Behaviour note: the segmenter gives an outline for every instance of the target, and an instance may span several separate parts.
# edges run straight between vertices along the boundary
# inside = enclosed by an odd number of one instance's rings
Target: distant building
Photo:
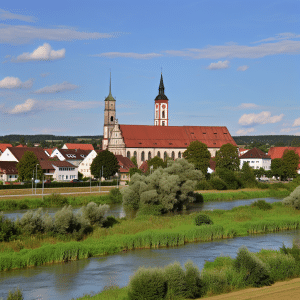
[[[51,158],[56,157],[61,161],[63,161],[65,160],[77,167],[79,166],[82,161],[86,158],[91,151],[95,151],[94,150],[90,150],[72,149],[61,149],[55,148],[57,149],[53,150],[50,156]]]
[[[12,161],[7,162],[5,161],[0,161],[0,181],[7,182],[16,181],[18,178],[18,171],[16,167],[17,163],[18,162]]]
[[[241,156],[240,157],[240,169],[242,169],[243,164],[247,162],[251,168],[255,169],[259,169],[262,168],[266,171],[271,169],[271,157],[269,156],[261,150],[257,148],[253,148],[249,150],[246,153]]]
[[[11,147],[13,146],[10,144],[0,143],[0,157],[2,154],[6,149],[6,148]]]
[[[62,149],[70,149],[87,150],[94,150],[94,148],[92,144],[85,144],[75,143],[77,144],[73,143],[67,143],[63,145]]]

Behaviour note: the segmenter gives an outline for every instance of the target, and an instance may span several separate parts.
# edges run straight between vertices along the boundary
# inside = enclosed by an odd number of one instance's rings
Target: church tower
[[[155,99],[155,112],[154,125],[157,126],[168,126],[168,99],[166,95],[164,93],[164,86],[162,73],[161,72],[161,76],[159,88],[159,93],[157,97]]]
[[[107,149],[110,136],[115,124],[116,114],[116,101],[112,95],[111,92],[111,73],[110,75],[109,94],[106,98],[105,100],[104,117],[104,128],[103,133],[102,148],[103,150]]]

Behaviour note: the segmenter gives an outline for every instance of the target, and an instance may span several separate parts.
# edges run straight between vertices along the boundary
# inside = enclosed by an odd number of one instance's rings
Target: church
[[[164,89],[163,76],[161,75],[158,94],[154,101],[154,125],[125,125],[119,124],[116,118],[116,101],[111,93],[111,80],[110,78],[109,95],[105,98],[104,119],[104,129],[103,133],[104,137],[102,143],[102,149],[107,149],[116,155],[121,155],[130,159],[133,155],[137,158],[138,167],[145,161],[157,156],[165,160],[167,156],[173,159],[181,158],[183,153],[187,148],[191,142],[197,140],[207,145],[208,148],[213,158],[222,145],[230,143],[237,147],[236,143],[225,126],[169,126],[169,100],[165,94]]]

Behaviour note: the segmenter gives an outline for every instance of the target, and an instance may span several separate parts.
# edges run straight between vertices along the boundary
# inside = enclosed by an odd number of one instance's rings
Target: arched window
[[[162,111],[162,118],[165,118],[165,111]]]
[[[165,126],[165,122],[163,120],[162,125],[163,126]]]
[[[151,158],[151,152],[149,150],[148,155],[148,160],[152,159]]]
[[[130,151],[127,151],[127,158],[131,159],[130,158]]]
[[[111,116],[111,122],[113,122],[113,116]]]
[[[166,160],[168,156],[166,150],[164,153],[164,162]]]
[[[178,154],[178,158],[181,158],[181,152],[179,150]]]
[[[156,111],[156,119],[158,119],[158,111]]]
[[[157,152],[157,157],[161,158],[159,157],[162,157],[160,155],[160,151]]]
[[[145,159],[145,155],[144,151],[142,151],[141,156],[141,161],[144,161]]]
[[[137,157],[137,153],[138,152],[134,151],[134,154],[133,154],[136,159]]]
[[[172,151],[172,160],[175,160],[175,153],[176,152]]]

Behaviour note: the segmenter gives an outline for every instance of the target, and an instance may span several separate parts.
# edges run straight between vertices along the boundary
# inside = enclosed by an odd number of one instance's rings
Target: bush
[[[83,218],[89,221],[90,225],[102,225],[105,219],[104,216],[107,212],[109,209],[109,205],[104,204],[104,205],[99,204],[99,206],[95,203],[94,202],[90,202],[85,206],[82,207],[80,211],[81,211],[82,215]]]
[[[186,294],[185,297],[194,299],[195,298],[200,297],[202,294],[202,283],[199,270],[191,261],[187,261],[185,265],[185,270],[186,268],[185,275],[185,279],[186,283],[185,286],[186,290]]]
[[[299,210],[300,208],[300,186],[298,186],[290,195],[283,199],[283,203],[286,205],[292,206],[294,208]]]
[[[18,287],[17,289],[13,291],[9,291],[9,293],[7,299],[8,300],[22,300],[24,299],[21,291]]]
[[[264,200],[258,200],[251,204],[252,207],[257,207],[262,210],[268,210],[272,209],[272,205],[269,203],[268,203]]]
[[[193,196],[195,200],[194,199],[194,203],[202,203],[204,202],[203,195],[199,193],[195,192],[193,192],[192,195]]]
[[[211,186],[212,184],[213,189],[220,190],[225,190],[227,189],[227,185],[226,184],[223,180],[218,177],[212,177],[210,180]]]
[[[31,211],[33,210],[28,211],[23,215],[21,219],[17,219],[16,223],[19,228],[26,234],[30,234],[43,233],[45,229],[45,226],[42,213],[42,208],[40,208],[36,211]]]
[[[114,225],[119,223],[119,222],[116,218],[112,216],[108,216],[104,221],[103,220],[102,227],[106,228],[113,227]]]
[[[210,180],[202,180],[198,182],[195,189],[198,190],[212,190],[213,188],[213,187]]]
[[[18,234],[18,230],[14,222],[6,218],[3,214],[3,212],[0,212],[0,242],[7,242],[11,240],[15,239]]]
[[[257,257],[252,252],[251,254],[245,246],[239,249],[236,259],[234,261],[234,266],[235,270],[243,274],[245,283],[251,286],[260,287],[266,285],[271,285],[273,282],[270,277],[270,273],[269,269],[265,263],[264,263]]]
[[[216,175],[218,175],[220,179],[221,179],[226,183],[227,189],[232,189],[234,190],[239,188],[242,187],[242,183],[240,179],[236,176],[234,171],[228,169],[222,168],[216,168]]]
[[[186,295],[187,290],[186,286],[185,273],[178,262],[174,262],[176,263],[168,265],[164,269],[164,275],[167,282],[167,286],[168,294],[176,296],[183,297]]]
[[[197,215],[194,219],[194,222],[196,226],[200,226],[204,224],[213,224],[213,222],[208,215],[202,214]]]
[[[68,204],[68,199],[67,197],[62,195],[58,193],[52,193],[51,195],[47,196],[44,198],[44,202],[46,207],[57,206],[64,206]]]
[[[110,190],[109,194],[109,198],[112,203],[122,203],[122,195],[119,189],[118,188],[114,188]]]
[[[128,296],[129,300],[139,300],[143,299],[156,300],[162,299],[166,296],[167,290],[167,284],[162,270],[156,268],[152,269],[139,268],[137,272],[133,276],[130,280],[129,287]]]

